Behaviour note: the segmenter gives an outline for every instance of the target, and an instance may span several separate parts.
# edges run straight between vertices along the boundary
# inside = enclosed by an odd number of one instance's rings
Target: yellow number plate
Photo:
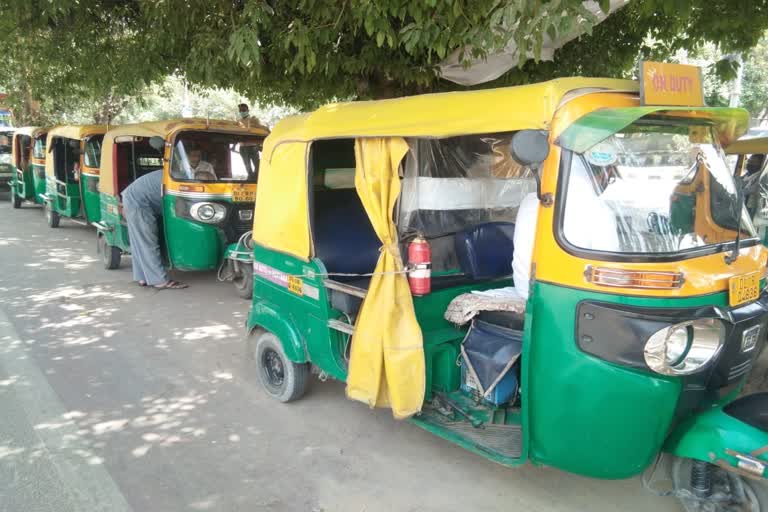
[[[255,202],[255,197],[256,193],[255,190],[243,189],[237,189],[237,188],[233,190],[233,202],[248,202],[250,203]]]
[[[288,287],[289,291],[295,294],[299,295],[303,295],[303,283],[302,279],[294,276],[288,276]]]
[[[760,292],[759,288],[760,276],[760,272],[754,272],[734,277],[729,280],[729,305],[734,306],[758,299]]]

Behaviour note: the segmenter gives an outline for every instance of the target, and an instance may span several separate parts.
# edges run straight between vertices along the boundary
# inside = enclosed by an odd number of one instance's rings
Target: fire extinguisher
[[[422,296],[430,293],[431,289],[431,249],[427,240],[419,235],[411,241],[408,247],[408,278],[411,292],[415,296]]]

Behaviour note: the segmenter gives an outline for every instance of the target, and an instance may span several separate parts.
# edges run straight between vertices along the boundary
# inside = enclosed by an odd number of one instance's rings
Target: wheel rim
[[[741,509],[745,512],[760,512],[760,505],[759,500],[755,492],[747,481],[743,481],[743,487],[745,496],[747,499],[747,503],[744,503]]]
[[[273,348],[267,348],[262,352],[261,362],[262,368],[269,384],[271,386],[277,389],[281,388],[285,381],[285,371],[281,356]]]

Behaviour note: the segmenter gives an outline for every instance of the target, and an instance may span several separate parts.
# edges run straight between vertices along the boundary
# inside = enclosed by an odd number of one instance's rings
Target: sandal
[[[142,287],[146,287],[147,286],[147,282],[143,280],[138,280],[140,281],[137,281],[138,286]]]
[[[183,289],[189,286],[187,284],[172,280],[170,280],[165,283],[158,285],[154,285],[153,287],[158,290],[167,289]]]

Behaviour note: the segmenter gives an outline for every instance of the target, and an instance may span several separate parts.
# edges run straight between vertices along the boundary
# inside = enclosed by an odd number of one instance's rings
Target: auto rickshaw
[[[20,208],[23,202],[27,201],[33,204],[43,204],[42,197],[46,190],[45,185],[45,148],[47,129],[38,127],[24,127],[16,130],[12,140],[12,164],[14,168],[14,173],[10,183],[13,208]]]
[[[763,244],[768,246],[768,173],[766,172],[768,160],[768,137],[755,137],[745,136],[726,148],[726,154],[737,156],[734,168],[734,175],[740,178],[745,190],[747,207]]]
[[[286,403],[304,395],[313,366],[320,377],[346,381],[346,396],[369,405],[391,407],[394,414],[483,457],[510,467],[530,462],[596,478],[617,479],[645,473],[649,487],[656,490],[662,453],[672,457],[673,494],[690,510],[768,509],[768,392],[736,398],[766,340],[768,309],[765,274],[768,252],[759,242],[720,149],[746,130],[749,116],[745,110],[674,104],[647,104],[649,94],[634,81],[573,77],[525,86],[328,105],[314,112],[280,121],[265,142],[253,229],[255,282],[247,329],[253,370],[269,395]],[[512,277],[517,264],[529,269],[520,280]],[[718,181],[710,195],[698,192],[710,181]],[[718,214],[699,215],[717,203]],[[530,203],[534,217],[520,213]]]
[[[11,161],[12,141],[14,129],[10,128],[0,128],[0,185],[9,184],[13,176],[13,166]]]
[[[47,155],[45,163],[46,177],[46,192],[43,198],[47,222],[50,227],[58,228],[61,216],[91,224],[100,221],[100,200],[98,190],[102,139],[107,130],[106,125],[78,125],[76,126],[62,126],[51,129],[48,133],[46,147]]]
[[[255,122],[246,128],[235,122],[189,118],[121,126],[109,131],[105,136],[101,173],[101,200],[102,222],[96,224],[105,268],[114,269],[119,267],[122,254],[131,254],[127,227],[122,212],[121,193],[132,181],[145,174],[159,169],[163,169],[163,226],[165,254],[171,268],[182,270],[220,270],[220,276],[228,275],[234,282],[239,294],[251,297],[252,283],[252,255],[247,246],[253,220],[253,206],[259,169],[259,154],[268,129]]]

